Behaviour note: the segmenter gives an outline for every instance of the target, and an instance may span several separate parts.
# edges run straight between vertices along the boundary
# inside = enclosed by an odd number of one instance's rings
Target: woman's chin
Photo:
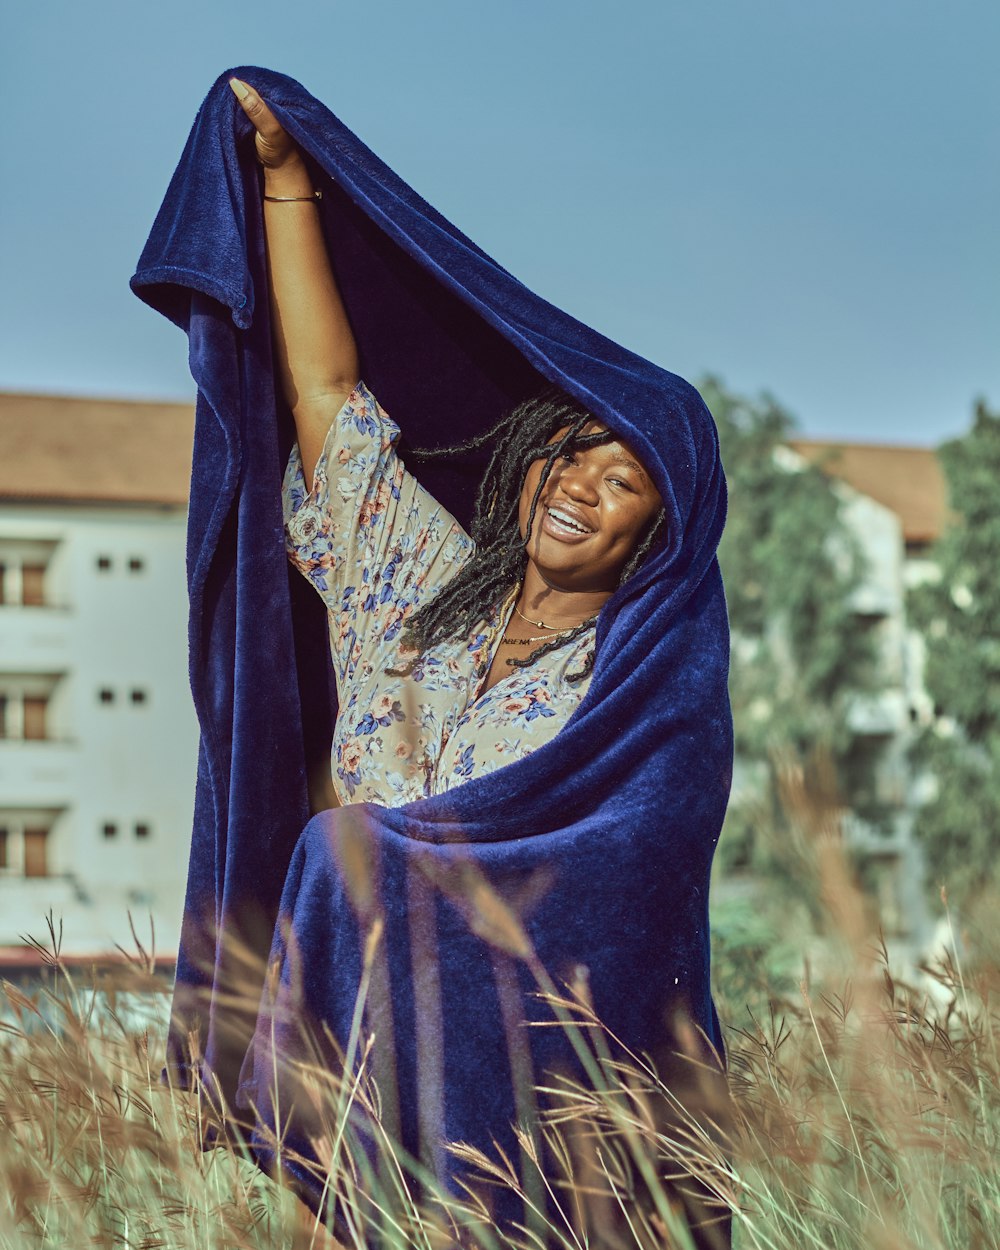
[[[529,557],[528,563],[546,586],[562,593],[612,593],[617,587],[617,581],[609,581],[608,577],[589,569],[578,561],[569,558],[563,561],[545,560]]]

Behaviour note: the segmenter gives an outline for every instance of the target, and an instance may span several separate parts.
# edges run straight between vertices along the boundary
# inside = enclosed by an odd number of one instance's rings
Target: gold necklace
[[[597,618],[587,618],[587,621],[577,623],[576,625],[564,627],[549,626],[542,622],[532,620],[521,613],[515,601],[514,608],[514,612],[523,620],[531,625],[555,632],[568,632],[573,629],[577,628],[588,621]]]
[[[512,638],[502,637],[500,641],[499,645],[516,646],[526,646],[538,641],[551,641],[552,637],[548,635],[525,638]]]

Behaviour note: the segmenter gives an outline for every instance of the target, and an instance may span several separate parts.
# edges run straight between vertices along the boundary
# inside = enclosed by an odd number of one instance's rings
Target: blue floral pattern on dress
[[[445,640],[420,657],[405,676],[392,673],[415,660],[402,646],[402,629],[408,617],[447,583],[474,553],[474,542],[458,523],[405,469],[395,449],[400,430],[361,382],[332,422],[308,490],[297,445],[288,460],[282,491],[288,557],[323,598],[329,613],[330,641],[340,703],[333,740],[332,773],[340,800],[397,806],[447,790],[526,756],[553,737],[579,704],[589,682],[567,683],[565,674],[580,670],[594,646],[593,630],[525,668],[514,668],[488,692],[479,694],[514,606],[514,588],[468,638]]]

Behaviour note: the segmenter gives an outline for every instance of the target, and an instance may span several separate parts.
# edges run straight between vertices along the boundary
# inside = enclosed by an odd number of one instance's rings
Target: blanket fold
[[[720,1052],[722,1041],[709,984],[708,884],[732,776],[732,728],[728,694],[728,622],[716,551],[725,519],[726,491],[714,422],[694,387],[630,352],[533,294],[426,203],[297,82],[267,69],[245,65],[220,76],[203,102],[131,282],[134,293],[186,331],[198,396],[188,542],[191,684],[202,732],[188,887],[172,1028],[174,1057],[183,1064],[194,1035],[202,1071],[231,1106],[238,1100],[274,1124],[274,1064],[305,1055],[296,1027],[304,1017],[329,1028],[329,1054],[348,1046],[359,984],[368,985],[367,1021],[380,1036],[386,1100],[408,1150],[442,1175],[453,1174],[443,1141],[512,1145],[511,1122],[526,1111],[518,1074],[572,1067],[572,1053],[559,1029],[511,1027],[546,1014],[529,992],[533,959],[558,981],[585,970],[597,1011],[626,1047],[655,1053],[669,1039],[669,1021],[681,1009]],[[443,446],[487,429],[522,399],[556,382],[630,443],[662,493],[668,524],[666,538],[600,613],[594,676],[582,703],[559,735],[532,755],[444,794],[393,810],[369,805],[310,815],[309,775],[328,765],[334,697],[323,604],[287,567],[278,487],[293,435],[272,362],[260,185],[249,124],[226,83],[234,74],[255,86],[303,151],[316,183],[328,246],[371,389],[412,445]],[[467,528],[483,457],[464,456],[418,468],[419,478]],[[521,918],[532,957],[507,949],[466,904],[469,882],[485,881]],[[274,972],[260,1012],[227,1001],[256,959]],[[271,1008],[294,991],[297,1021]],[[363,860],[371,889],[351,878]]]

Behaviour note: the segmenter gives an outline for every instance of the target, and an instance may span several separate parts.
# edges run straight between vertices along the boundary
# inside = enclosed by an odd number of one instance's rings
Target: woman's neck
[[[515,601],[515,609],[534,626],[562,629],[571,628],[597,615],[611,595],[612,591],[567,591],[548,584],[530,564],[526,570],[520,591]]]

